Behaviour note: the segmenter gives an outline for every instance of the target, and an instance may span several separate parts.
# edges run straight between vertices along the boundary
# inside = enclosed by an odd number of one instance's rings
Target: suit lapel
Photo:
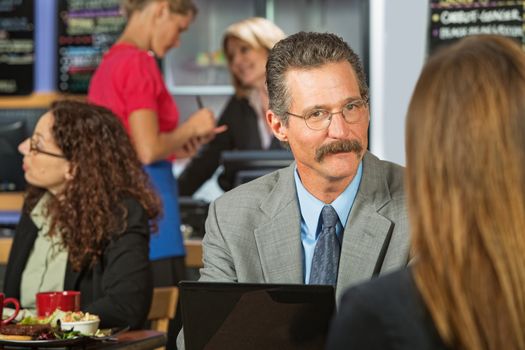
[[[346,287],[371,278],[379,272],[384,256],[383,248],[390,235],[393,223],[377,212],[391,200],[388,187],[384,179],[384,175],[378,159],[370,153],[366,153],[363,162],[363,173],[361,183],[352,209],[345,226],[338,277],[337,290],[338,299]],[[304,283],[304,272],[302,246],[300,236],[300,211],[298,206],[293,173],[295,166],[295,161],[288,168],[281,170],[279,178],[273,190],[261,204],[261,209],[267,218],[264,223],[255,229],[254,233],[263,271],[264,281],[268,283]]]
[[[337,292],[338,299],[346,287],[371,278],[378,273],[384,256],[383,246],[389,238],[392,227],[392,222],[377,212],[391,200],[389,189],[384,180],[384,175],[376,157],[368,153],[366,153],[363,162],[363,173],[361,183],[345,227],[338,275]]]
[[[304,283],[303,272],[302,249],[300,237],[300,214],[296,197],[293,173],[295,166],[294,162],[288,168],[281,170],[279,178],[274,188],[267,198],[263,201],[260,208],[267,216],[267,220],[255,230],[254,234],[261,262],[265,282],[272,283]]]

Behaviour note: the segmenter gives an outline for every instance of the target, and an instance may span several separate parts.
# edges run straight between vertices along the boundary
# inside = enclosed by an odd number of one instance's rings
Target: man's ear
[[[266,119],[269,126],[276,138],[282,142],[288,142],[287,132],[288,130],[279,117],[270,109],[266,111]]]

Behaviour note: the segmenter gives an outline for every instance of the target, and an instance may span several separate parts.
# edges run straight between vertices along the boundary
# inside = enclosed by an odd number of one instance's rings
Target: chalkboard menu
[[[91,76],[100,62],[102,56],[117,39],[125,26],[125,18],[119,13],[120,0],[59,0],[58,51],[58,90],[62,92],[83,94],[87,92]]]
[[[519,42],[523,45],[524,41],[523,18],[523,8],[525,1],[462,0],[431,0],[430,21],[430,29],[429,52],[433,52],[438,47],[455,41],[461,38],[469,35],[484,34],[489,34],[500,35],[512,38]]]
[[[34,52],[34,4],[33,0],[0,0],[0,95],[24,95],[33,92]]]

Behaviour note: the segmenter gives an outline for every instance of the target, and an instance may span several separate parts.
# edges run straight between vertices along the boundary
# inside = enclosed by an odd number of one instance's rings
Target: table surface
[[[109,350],[117,349],[140,350],[144,350],[155,349],[164,346],[166,343],[166,336],[164,333],[151,330],[138,330],[134,331],[127,331],[117,336],[117,341],[113,342],[94,342],[85,347],[86,350],[96,350],[100,349]]]
[[[114,350],[118,349],[121,350],[125,349],[130,350],[150,350],[165,346],[167,340],[165,333],[151,330],[136,330],[134,331],[128,331],[116,336],[116,340],[106,341],[93,341],[89,343],[83,343],[76,346],[72,346],[50,347],[49,345],[46,347],[33,347],[4,345],[0,345],[0,349],[42,349],[51,350],[55,349],[78,350]]]

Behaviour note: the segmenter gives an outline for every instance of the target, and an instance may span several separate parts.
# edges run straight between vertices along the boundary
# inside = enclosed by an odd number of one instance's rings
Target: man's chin
[[[357,172],[357,165],[352,165],[354,166],[348,166],[339,168],[331,169],[327,169],[326,173],[325,174],[325,178],[332,182],[348,181],[349,180],[353,179],[353,178]]]

